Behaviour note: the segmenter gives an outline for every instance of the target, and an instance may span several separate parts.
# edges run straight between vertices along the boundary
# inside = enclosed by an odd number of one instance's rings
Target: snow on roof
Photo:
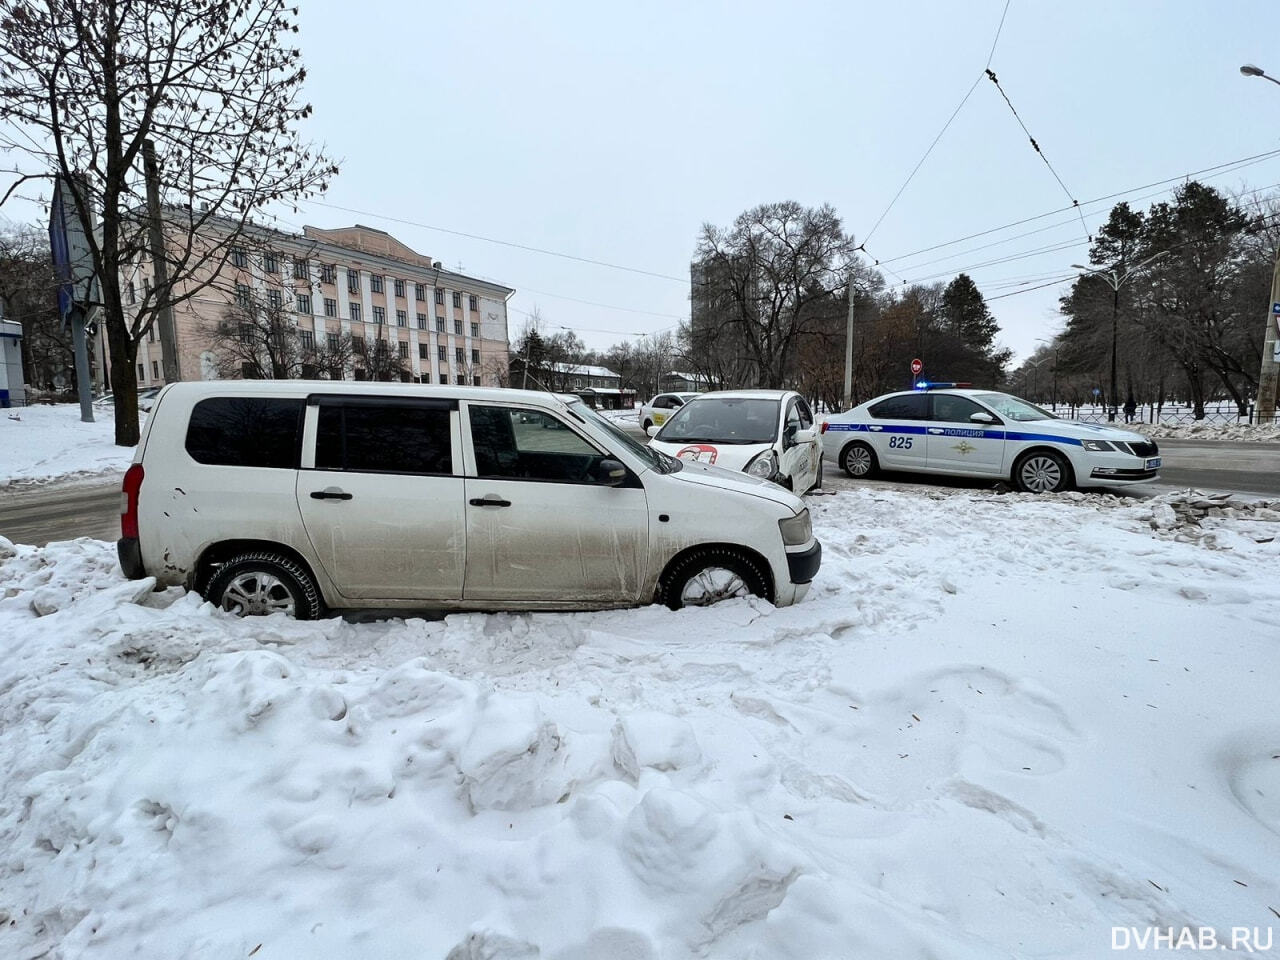
[[[618,378],[618,374],[603,366],[581,365],[562,363],[555,363],[550,366],[557,372],[572,375]]]

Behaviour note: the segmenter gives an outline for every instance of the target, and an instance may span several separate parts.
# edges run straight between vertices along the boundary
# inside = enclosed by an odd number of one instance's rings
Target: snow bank
[[[1139,432],[1150,437],[1161,438],[1271,442],[1280,442],[1280,424],[1261,425],[1244,422],[1223,422],[1215,423],[1202,421],[1187,423],[1169,423],[1132,425]]]
[[[813,499],[825,564],[806,602],[783,610],[753,599],[674,613],[660,607],[577,615],[466,615],[369,623],[236,620],[184,593],[121,580],[110,544],[81,540],[38,548],[0,543],[0,934],[7,957],[238,957],[652,960],[675,958],[895,958],[1098,957],[1110,953],[1112,927],[1280,926],[1280,724],[1274,681],[1280,670],[1280,523],[1265,505],[1228,516],[1215,504],[1078,494],[1054,499],[961,490],[859,489]],[[1161,531],[1209,522],[1218,536],[1185,543]]]
[[[38,405],[0,410],[0,488],[12,483],[41,483],[56,479],[111,473],[122,473],[133,458],[134,449],[115,446],[113,408],[94,408],[95,423],[81,423],[79,404]]]

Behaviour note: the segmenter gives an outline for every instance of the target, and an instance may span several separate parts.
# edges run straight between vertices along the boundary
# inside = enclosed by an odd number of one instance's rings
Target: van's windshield
[[[601,416],[592,408],[583,403],[575,403],[568,406],[569,413],[577,416],[588,428],[603,432],[611,439],[662,473],[674,473],[682,469],[682,462],[666,454],[640,443],[611,421]]]

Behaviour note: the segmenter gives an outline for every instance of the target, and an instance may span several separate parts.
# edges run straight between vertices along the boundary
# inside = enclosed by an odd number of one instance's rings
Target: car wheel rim
[[[224,591],[221,601],[222,609],[243,616],[258,616],[282,611],[291,616],[295,614],[295,606],[292,594],[281,580],[272,574],[264,572],[248,571],[234,578]]]
[[[1062,480],[1062,470],[1056,461],[1048,457],[1033,457],[1025,462],[1021,471],[1021,477],[1024,484],[1031,492],[1039,493],[1052,492],[1058,489]]]
[[[748,596],[750,592],[745,582],[740,575],[733,571],[720,567],[707,567],[686,582],[681,594],[681,605],[686,606],[705,606],[736,597]]]
[[[870,454],[865,448],[858,447],[850,450],[846,456],[846,465],[848,472],[856,476],[864,476],[869,472],[871,463]]]

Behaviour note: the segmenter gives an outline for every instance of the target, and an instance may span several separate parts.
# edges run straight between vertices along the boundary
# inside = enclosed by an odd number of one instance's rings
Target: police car
[[[802,396],[790,390],[744,390],[704,393],[688,401],[661,427],[649,426],[650,446],[678,459],[705,464],[773,481],[799,494],[822,485],[822,452],[810,407]]]
[[[1058,492],[1073,487],[1095,487],[1156,481],[1161,463],[1156,443],[1137,433],[1110,426],[1064,420],[1020,398],[996,391],[965,389],[959,384],[921,384],[915,390],[882,396],[830,417],[820,426],[824,453],[855,478],[869,478],[882,469],[963,476],[1008,479],[1017,489],[1038,493]]]

